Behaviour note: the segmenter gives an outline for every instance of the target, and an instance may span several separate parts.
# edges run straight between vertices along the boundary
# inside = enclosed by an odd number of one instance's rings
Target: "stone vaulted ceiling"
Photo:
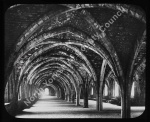
[[[27,5],[25,4],[14,7],[8,9],[5,14],[5,65],[7,74],[13,66],[16,59],[23,53],[31,47],[33,47],[31,43],[26,43],[22,46],[17,46],[19,41],[17,41],[22,39],[24,34],[27,35],[27,29],[33,26],[34,27],[35,22],[47,15],[53,16],[58,14],[58,19],[51,19],[51,21],[45,22],[41,27],[37,28],[35,33],[33,32],[31,37],[27,39],[34,43],[34,39],[37,36],[38,39],[43,38],[37,35],[47,34],[46,38],[49,32],[55,34],[51,39],[45,39],[43,42],[46,44],[37,46],[29,51],[19,60],[24,62],[38,49],[44,48],[49,45],[45,43],[51,41],[52,44],[55,39],[55,42],[64,42],[71,43],[74,38],[74,42],[79,42],[86,45],[90,45],[89,47],[95,49],[98,53],[98,49],[104,51],[106,57],[113,57],[115,61],[120,63],[125,75],[126,74],[131,61],[134,54],[135,49],[135,45],[142,43],[137,52],[135,63],[138,70],[139,63],[143,61],[146,53],[146,38],[142,35],[145,30],[145,17],[144,12],[134,7],[127,5],[122,5],[125,12],[119,17],[106,29],[105,33],[101,33],[97,28],[98,25],[104,26],[116,13],[119,9],[119,5],[94,5],[79,5],[75,4],[57,5],[42,4],[40,5]],[[71,68],[81,68],[80,64],[84,64],[88,71],[95,71],[97,77],[100,73],[100,69],[103,61],[103,58],[99,56],[88,48],[85,48],[83,52],[80,45],[72,44],[70,45],[73,47],[60,46],[53,48],[50,52],[46,52],[41,55],[39,55],[39,59],[37,59],[37,62],[45,58],[49,58],[54,56],[59,58],[63,58],[67,59],[67,57],[71,58],[76,60],[74,61],[67,63],[75,66]],[[84,53],[85,57],[78,56],[77,52],[73,52],[74,48],[80,51]],[[51,69],[57,70],[59,64],[55,63]],[[102,41],[98,41],[99,36],[104,36],[104,40],[103,38]],[[78,76],[83,73],[83,70],[79,70],[78,74],[75,74]],[[64,21],[66,16],[71,19]],[[106,73],[111,69],[106,68]],[[86,58],[90,62],[84,62]],[[114,66],[113,61],[109,63]],[[93,25],[93,20],[97,25]],[[52,24],[57,20],[58,23]],[[93,69],[90,69],[90,66],[87,65],[91,65]],[[67,31],[70,33],[61,33]],[[72,36],[72,32],[76,34]],[[21,62],[17,64],[21,66]],[[100,34],[95,36],[98,32]],[[38,25],[35,25],[35,29]],[[111,42],[112,46],[109,46]],[[63,67],[65,70],[66,66]],[[81,35],[80,37],[76,36]],[[88,43],[85,42],[88,40]],[[64,11],[68,11],[64,13]],[[63,24],[60,22],[64,22]],[[56,33],[60,33],[57,35]],[[35,61],[36,59],[32,60]],[[93,38],[93,40],[90,39]]]

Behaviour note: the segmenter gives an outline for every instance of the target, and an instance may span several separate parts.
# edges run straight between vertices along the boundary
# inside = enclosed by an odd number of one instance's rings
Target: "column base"
[[[82,106],[80,104],[76,104],[76,106]]]

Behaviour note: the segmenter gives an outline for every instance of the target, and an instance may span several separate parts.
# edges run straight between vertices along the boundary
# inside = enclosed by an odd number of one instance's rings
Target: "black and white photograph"
[[[4,22],[4,41],[5,45],[4,50],[5,55],[4,72],[4,102],[3,104],[7,113],[15,118],[30,119],[59,119],[68,118],[72,119],[109,118],[121,119],[128,118],[136,118],[142,116],[145,110],[146,94],[146,39],[147,35],[146,24],[146,15],[145,11],[142,7],[128,4],[106,3],[101,3],[99,4],[15,4],[9,7],[5,13]]]

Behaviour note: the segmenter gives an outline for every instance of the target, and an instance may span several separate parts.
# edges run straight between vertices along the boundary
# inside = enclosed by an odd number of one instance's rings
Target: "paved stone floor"
[[[121,107],[116,105],[114,105],[107,103],[103,103],[103,111],[100,112],[96,111],[96,101],[90,100],[89,101],[89,108],[83,108],[83,99],[80,100],[80,105],[82,106],[76,106],[75,103],[68,102],[64,100],[61,100],[55,96],[44,96],[38,100],[32,107],[28,109],[24,109],[20,114],[16,115],[16,118],[58,118],[56,119],[63,118],[121,118]],[[143,107],[131,107],[131,118],[139,116],[143,112],[145,108]]]

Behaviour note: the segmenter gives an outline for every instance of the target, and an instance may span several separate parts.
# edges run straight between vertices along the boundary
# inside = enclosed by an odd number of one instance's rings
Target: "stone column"
[[[97,98],[96,107],[97,111],[102,111],[103,109],[103,104],[102,99],[103,101],[103,94],[101,86],[100,88],[97,88],[97,92],[96,96]]]
[[[99,91],[99,111],[102,111],[103,109],[103,100],[102,102],[103,98],[103,93],[101,88]]]
[[[88,85],[84,86],[84,108],[88,108],[88,86],[86,86]]]
[[[124,118],[130,118],[130,95],[131,91],[130,93],[131,90],[129,82],[127,82],[127,79],[126,82],[122,85],[124,85],[122,91],[121,104],[122,102],[121,107],[122,105],[121,113],[121,117]]]
[[[8,113],[13,116],[15,116],[18,108],[18,94],[16,90],[15,91],[14,93],[13,91],[13,97],[11,101],[10,106],[9,108],[6,108]],[[15,87],[16,89],[16,86]]]
[[[67,102],[67,93],[65,93],[65,99]]]
[[[10,89],[10,84],[8,80],[8,102],[10,102],[10,90],[9,87]]]
[[[113,88],[114,90],[113,82],[115,81],[111,80],[110,87],[109,91],[110,89],[110,94],[109,98],[112,98],[113,96]]]
[[[96,99],[96,110],[99,111],[99,87],[97,85],[96,97],[97,101]]]
[[[21,99],[24,99],[25,98],[25,94],[24,85],[22,82],[21,87],[22,91],[21,92],[22,96],[21,94]]]
[[[69,95],[69,102],[71,102],[71,93],[69,93],[68,97]]]
[[[32,97],[33,95],[33,87],[34,86],[30,85],[30,93]]]
[[[104,78],[105,70],[107,65],[107,61],[108,60],[104,59],[103,60],[100,73],[100,78],[99,76],[100,80],[100,83],[97,84],[99,84],[98,87],[99,87],[98,90],[98,98],[99,106],[98,111],[101,111],[103,109],[103,105],[102,101],[103,97],[103,89],[105,81],[104,83]],[[97,81],[99,82],[99,80]]]
[[[69,94],[67,94],[67,102],[69,102]]]
[[[26,85],[26,91],[27,99],[29,96],[29,87],[27,83]]]
[[[72,92],[72,103],[76,102],[75,101],[75,94],[76,93]]]
[[[10,94],[10,101],[13,97],[13,84],[12,79],[11,77],[11,81]]]
[[[78,88],[78,90],[76,94],[76,106],[80,106],[80,88]]]
[[[28,93],[27,84],[24,84],[24,86],[25,98],[28,98]]]
[[[29,97],[33,96],[31,94],[31,86],[29,84]]]

